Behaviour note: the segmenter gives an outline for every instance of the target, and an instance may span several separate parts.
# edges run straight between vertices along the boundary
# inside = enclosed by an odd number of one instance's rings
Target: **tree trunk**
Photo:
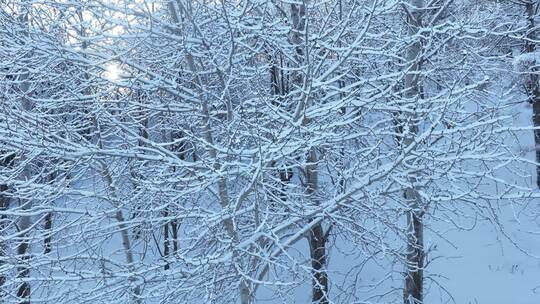
[[[327,257],[326,246],[327,239],[323,228],[322,223],[317,223],[310,231],[309,238],[310,250],[310,254],[312,266],[312,303],[325,304],[329,303],[328,294],[328,276],[326,268]],[[317,157],[316,152],[312,149],[309,154],[307,159],[308,165],[306,166],[307,194],[311,199],[317,201],[316,192],[318,186]]]
[[[404,295],[404,304],[412,304],[423,303],[424,246],[423,237],[423,211],[418,209],[421,207],[416,203],[419,199],[416,190],[408,189],[406,192],[405,197],[410,205],[410,209],[407,213],[407,258]]]
[[[329,286],[326,261],[327,261],[326,243],[327,242],[322,223],[317,223],[310,231],[308,238],[310,246],[310,256],[312,264],[312,303],[325,304],[329,303],[328,294]],[[304,48],[307,41],[303,41],[306,29],[306,0],[300,3],[295,3],[291,4],[292,32],[291,41],[295,48],[295,58],[299,65],[298,71],[292,74],[291,79],[295,87],[301,87],[304,81],[304,77],[301,73],[305,55]],[[313,146],[308,153],[307,162],[305,169],[306,181],[307,179],[306,193],[310,200],[317,202],[316,192],[318,187],[318,171],[317,167],[318,157],[315,149]],[[307,122],[301,114],[307,106],[304,100],[302,91],[300,89],[300,96],[296,110],[293,116],[295,120],[301,120],[303,124]]]
[[[326,251],[326,237],[324,233],[322,225],[319,223],[311,229],[309,238],[311,259],[313,276],[312,283],[312,302],[319,304],[329,304],[328,293],[328,276],[326,270],[326,264],[327,260]]]
[[[128,229],[126,223],[121,207],[118,205],[119,199],[117,195],[117,190],[112,177],[110,170],[104,162],[100,162],[102,171],[101,173],[111,193],[112,200],[111,203],[117,210],[115,216],[121,236],[128,270],[131,274],[127,279],[135,284],[136,279],[133,274],[136,270],[134,265],[135,261],[131,242]],[[141,296],[141,289],[139,285],[137,285],[132,288],[132,297],[133,303],[137,304],[141,303],[140,294]],[[96,128],[98,140],[98,148],[103,149],[101,134],[101,129],[98,118],[94,116],[96,124]]]
[[[23,280],[28,277],[30,273],[30,269],[27,264],[29,259],[29,242],[30,242],[27,230],[30,228],[31,220],[30,215],[24,215],[24,211],[31,209],[32,205],[32,200],[22,199],[19,199],[20,208],[23,212],[18,221],[17,226],[20,238],[20,242],[17,246],[17,257],[18,261],[17,277]],[[26,111],[31,112],[33,108],[33,102],[25,96],[29,90],[29,84],[27,81],[29,74],[28,69],[25,69],[23,73],[19,76],[21,95],[21,105],[23,110]],[[20,304],[30,304],[30,284],[23,281],[19,286],[17,292],[17,296],[20,300]],[[29,17],[29,11],[30,3],[27,1],[23,1],[22,9],[18,19],[25,27],[23,34],[24,36],[28,36]],[[29,180],[34,174],[31,168],[25,168],[23,173]]]
[[[5,211],[9,208],[9,204],[10,200],[5,194],[8,190],[8,186],[4,184],[0,184],[0,211]],[[6,250],[10,247],[0,241],[0,267],[4,265],[7,258],[7,254]],[[6,282],[7,279],[3,273],[0,273],[0,301],[5,298],[6,294],[4,291],[3,286]],[[6,215],[0,215],[0,232],[4,234],[4,230],[8,227],[8,222],[7,224],[8,219]]]
[[[527,92],[529,101],[532,105],[533,111],[533,123],[535,128],[540,128],[540,89],[538,81],[538,69],[536,66],[540,63],[534,62],[530,72],[527,87]],[[528,25],[527,39],[525,43],[525,52],[532,53],[537,50],[536,40],[537,38],[536,31],[535,18],[537,7],[537,5],[532,2],[528,2],[525,7],[527,15]],[[536,166],[537,178],[537,185],[540,189],[540,129],[534,129],[534,135],[536,156],[537,168]]]
[[[51,252],[52,246],[52,229],[53,219],[53,215],[51,212],[46,215],[45,220],[44,228],[45,232],[44,245],[44,254],[47,254]]]
[[[19,222],[17,226],[21,239],[17,247],[18,270],[17,277],[22,280],[27,279],[30,273],[30,270],[27,264],[29,259],[28,251],[29,247],[28,230],[30,226],[30,217],[25,215],[20,217]],[[30,298],[30,286],[28,282],[22,282],[19,286],[17,292],[17,296],[20,300],[19,304],[30,304],[29,296]],[[20,200],[21,210],[28,210],[31,206],[31,201],[26,201]]]
[[[415,186],[417,179],[417,173],[409,172],[408,181],[410,185],[405,191],[404,195],[408,208],[406,215],[407,217],[407,243],[406,264],[404,288],[404,304],[411,304],[423,303],[423,274],[424,262],[423,225],[423,204]],[[415,103],[422,97],[419,85],[419,73],[421,69],[422,58],[421,60],[422,44],[419,37],[408,50],[406,55],[407,63],[410,69],[405,77],[405,91],[404,96],[410,103]],[[424,6],[424,0],[410,0],[411,7],[407,19],[408,33],[410,37],[414,37],[422,26],[422,18]],[[401,122],[402,131],[408,130],[402,133],[402,147],[407,148],[413,143],[418,132],[417,117],[415,113],[408,114],[402,113],[403,119]]]
[[[0,211],[5,211],[9,208],[10,200],[7,194],[8,189],[8,185],[4,184],[0,184]],[[6,151],[2,151],[2,153],[0,156],[0,166],[4,168],[9,168],[11,165],[15,157],[15,153],[10,153]],[[0,241],[0,267],[5,264],[5,260],[7,255],[6,251],[8,246],[4,243]],[[0,215],[0,233],[4,233],[4,231],[8,225],[8,219],[6,215]],[[0,273],[0,302],[6,295],[3,290],[3,286],[6,282],[6,278],[3,273]]]
[[[45,216],[44,223],[44,239],[43,243],[44,247],[44,254],[47,254],[51,252],[52,248],[52,238],[53,218],[53,214],[54,213],[50,212]],[[48,182],[53,183],[56,178],[58,173],[54,172],[48,175]]]
[[[175,219],[170,221],[171,225],[173,240],[173,255],[176,254],[177,254],[179,248],[178,245],[178,220]]]
[[[169,230],[169,223],[170,222],[166,221],[163,227],[164,239],[164,249],[163,253],[165,261],[164,271],[170,269],[169,259],[170,257],[170,249]],[[168,211],[164,211],[164,216],[166,219],[169,215]]]
[[[9,206],[9,199],[4,195],[8,188],[7,185],[1,184],[0,187],[0,211],[6,211]],[[6,254],[6,245],[2,242],[0,242],[0,268],[5,264]],[[0,300],[5,298],[5,293],[3,290],[3,286],[6,282],[6,278],[3,273],[0,273]],[[3,233],[6,228],[7,224],[7,217],[4,215],[0,215],[0,232]]]

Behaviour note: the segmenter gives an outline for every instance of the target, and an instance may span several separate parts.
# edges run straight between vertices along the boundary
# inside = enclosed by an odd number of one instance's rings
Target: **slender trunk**
[[[29,215],[24,215],[24,212],[32,208],[32,200],[20,198],[19,203],[20,207],[23,212],[18,221],[17,228],[20,234],[20,241],[16,248],[18,262],[17,273],[17,278],[21,279],[21,283],[17,289],[17,295],[20,304],[30,304],[30,293],[31,287],[29,283],[24,281],[25,279],[29,277],[30,271],[28,264],[28,260],[30,259],[29,250],[29,244],[30,242],[28,233],[31,223],[31,219]],[[24,111],[31,112],[33,109],[33,103],[29,98],[25,97],[29,90],[29,84],[27,81],[29,77],[29,72],[27,68],[25,68],[23,73],[19,76],[21,95],[21,104]],[[24,28],[22,35],[28,36],[29,20],[29,15],[30,5],[29,1],[22,1],[21,12],[18,19]],[[29,180],[34,174],[33,170],[28,167],[24,169],[23,173]]]
[[[131,242],[128,230],[122,210],[118,207],[118,209],[115,215],[115,217],[118,223],[118,227],[120,232],[124,249],[128,269],[131,273],[135,272],[134,259]],[[106,165],[102,163],[102,167],[104,176],[107,182],[108,186],[111,191],[115,205],[118,200],[116,193],[116,189],[113,183],[112,177]],[[136,285],[133,289],[133,302],[137,304],[141,303],[140,298],[141,293],[140,286]],[[133,282],[136,279],[130,275],[129,280]]]
[[[116,219],[118,223],[118,226],[121,232],[122,244],[124,248],[129,271],[133,273],[135,271],[134,264],[134,260],[131,243],[129,238],[128,231],[123,214],[123,212],[119,209],[116,213]],[[139,287],[138,285],[133,288],[133,302],[137,304],[141,303],[140,297],[141,293],[140,285]],[[128,279],[131,281],[136,281],[132,276]]]
[[[7,194],[9,187],[5,184],[0,184],[0,211],[5,211],[9,208],[10,200]],[[2,168],[6,168],[10,167],[14,158],[14,154],[2,150],[2,155],[0,159],[0,165]],[[0,242],[0,268],[5,264],[7,253],[6,251],[8,246],[4,242]],[[6,295],[4,291],[3,286],[6,282],[6,278],[3,273],[0,273],[0,303]],[[4,230],[7,229],[8,223],[8,219],[6,215],[2,214],[0,217],[0,233],[4,233]]]
[[[277,106],[282,106],[282,102],[284,97],[288,93],[284,85],[283,79],[284,77],[282,72],[284,69],[282,60],[278,67],[278,54],[268,54],[269,59],[272,65],[270,69],[270,78],[271,82],[270,91],[272,95],[277,99],[271,103]],[[293,170],[287,167],[288,168],[281,169],[277,168],[276,171],[279,177],[279,199],[283,204],[287,199],[287,192],[288,186],[293,176]],[[276,161],[272,161],[270,164],[270,167],[276,167]],[[276,201],[275,203],[277,206],[280,202]]]
[[[535,128],[534,133],[535,147],[536,155],[536,159],[537,167],[536,165],[537,181],[537,186],[540,190],[540,91],[537,90],[532,97],[533,119],[533,123]]]
[[[534,65],[530,72],[527,87],[529,101],[532,105],[533,111],[533,123],[535,128],[540,128],[540,88],[538,76],[538,69]],[[528,25],[527,39],[525,43],[525,52],[532,53],[537,50],[536,40],[537,40],[535,20],[537,5],[532,2],[528,2],[525,7],[527,15]],[[537,178],[537,185],[540,189],[540,129],[534,129],[534,135],[536,156],[537,168],[536,166]],[[536,66],[539,63],[535,63]]]
[[[7,190],[7,186],[2,184],[0,187],[0,211],[6,211],[9,206],[9,199],[3,195]],[[7,256],[6,251],[6,245],[4,242],[0,242],[0,268],[5,264],[6,256]],[[5,298],[5,294],[3,286],[6,282],[6,278],[3,272],[0,272],[0,301]],[[0,233],[4,234],[7,224],[7,217],[4,215],[0,215]]]
[[[310,256],[312,264],[312,303],[326,304],[329,302],[328,293],[329,286],[326,261],[327,263],[326,238],[322,223],[317,223],[310,231],[308,238],[310,246]],[[300,72],[305,61],[305,53],[304,48],[307,42],[305,39],[307,29],[306,10],[306,2],[305,0],[300,3],[291,5],[292,33],[291,41],[295,48],[296,53],[295,57],[300,66],[298,72],[294,72],[291,78],[292,83],[297,87],[303,86],[304,78]],[[314,147],[309,150],[307,161],[308,163],[305,168],[307,182],[306,193],[309,198],[314,202],[318,201],[316,193],[318,186],[318,168],[317,170],[318,157]],[[293,116],[295,120],[302,119],[300,114],[307,106],[306,102],[303,97],[302,91],[295,112]],[[305,118],[301,122],[306,123]]]
[[[423,228],[423,219],[422,212],[416,209],[411,209],[407,214],[408,235],[407,242],[407,259],[404,295],[404,304],[412,304],[423,303],[423,291],[424,257]],[[406,196],[406,200],[416,200],[413,189],[408,189]]]
[[[53,215],[52,213],[48,213],[45,218],[44,231],[45,229],[44,248],[44,253],[47,254],[51,252],[52,246],[52,231],[53,219]]]
[[[52,234],[53,218],[53,214],[54,213],[50,212],[45,216],[44,223],[44,231],[45,231],[44,235],[44,239],[43,243],[44,247],[44,254],[47,254],[51,252],[52,248]],[[52,183],[56,178],[58,173],[54,172],[48,175],[48,182]]]
[[[17,247],[18,269],[17,277],[23,281],[18,288],[17,292],[17,296],[20,300],[19,301],[20,304],[30,304],[30,284],[24,281],[28,277],[30,273],[30,269],[27,264],[28,264],[29,256],[28,251],[29,247],[28,230],[30,226],[30,217],[22,215],[19,220],[18,229],[21,234],[21,240]],[[21,210],[28,210],[31,206],[31,202],[21,200]]]
[[[327,238],[324,232],[322,223],[317,223],[310,231],[309,238],[310,250],[310,254],[312,266],[312,303],[325,304],[329,303],[328,294],[328,276],[326,268],[327,256],[326,246]],[[306,167],[307,191],[307,195],[311,197],[311,199],[317,201],[316,192],[318,185],[318,177],[317,164],[318,158],[315,151],[312,149],[309,154],[307,159],[308,163]]]
[[[408,180],[410,187],[405,190],[404,196],[408,206],[407,217],[407,242],[406,265],[404,288],[404,304],[410,304],[423,303],[423,275],[424,261],[423,224],[423,205],[419,194],[415,186],[417,179],[417,173],[413,172],[409,172]],[[421,61],[422,44],[418,37],[414,43],[408,50],[406,56],[410,69],[405,78],[405,91],[404,96],[410,103],[417,103],[421,96],[421,92],[419,82],[419,73],[421,70]],[[412,7],[408,19],[408,33],[410,37],[414,37],[422,26],[422,19],[424,4],[424,0],[409,0]],[[402,129],[408,131],[403,133],[402,143],[403,149],[412,144],[418,132],[417,119],[416,113],[410,114],[401,114],[406,116],[401,123]]]
[[[118,206],[119,198],[117,195],[117,189],[113,182],[113,179],[110,170],[104,162],[100,162],[102,172],[101,172],[111,193],[112,200],[111,202],[113,206],[117,208],[115,216],[121,236],[128,270],[133,274],[135,272],[134,261],[135,263],[129,232],[123,212],[120,206]],[[103,149],[103,145],[101,128],[98,117],[94,116],[94,120],[96,124],[96,130],[98,145],[99,149]],[[140,294],[141,296],[141,289],[139,285],[136,285],[132,290],[133,294],[132,298],[134,303],[138,304],[141,303]],[[133,282],[136,280],[133,275],[130,274],[129,281]]]
[[[320,223],[311,228],[309,240],[313,275],[312,284],[312,303],[327,304],[329,303],[328,294],[328,277],[326,269],[327,258],[326,251],[326,237],[321,224]]]
[[[179,139],[183,140],[179,144],[172,147],[172,150],[177,153],[178,157],[183,161],[188,161],[187,144],[187,140],[183,131],[173,131],[171,135],[171,143]],[[173,219],[169,220],[172,237],[172,253],[173,255],[177,253],[179,249],[178,241],[178,234],[179,224],[178,219]],[[173,171],[176,172],[177,168],[173,166]],[[192,161],[196,161],[195,156]],[[173,213],[176,214],[177,211]]]
[[[178,221],[175,219],[170,221],[171,225],[173,241],[173,254],[175,254],[177,253],[179,248],[178,243]]]
[[[164,270],[168,270],[170,267],[169,261],[170,249],[169,230],[169,222],[166,222],[163,227],[164,239],[164,249],[163,253],[165,261],[165,263]],[[169,214],[166,210],[164,213],[164,217],[168,217]]]

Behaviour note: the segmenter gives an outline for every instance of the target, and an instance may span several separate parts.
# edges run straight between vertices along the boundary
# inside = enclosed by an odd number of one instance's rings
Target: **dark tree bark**
[[[163,227],[164,229],[164,251],[163,255],[166,262],[164,269],[167,270],[170,268],[169,260],[170,252],[170,248],[169,229],[169,222],[166,222]],[[164,213],[164,217],[168,217],[169,214],[166,210]]]
[[[318,223],[310,229],[309,239],[313,281],[312,284],[312,302],[319,304],[329,304],[328,294],[329,286],[327,270],[327,249],[326,251],[327,236],[324,231],[322,223]],[[311,199],[316,199],[316,192],[318,184],[317,159],[316,151],[311,150],[307,159],[308,165],[306,166],[307,194]]]
[[[173,241],[173,254],[175,254],[177,253],[179,248],[178,243],[178,222],[175,218],[175,220],[171,220],[171,225]]]
[[[54,213],[50,212],[45,216],[44,223],[45,236],[44,239],[44,254],[47,254],[51,252],[52,248],[52,236],[53,218],[53,214]],[[52,183],[57,177],[57,172],[54,171],[48,175],[48,182]]]
[[[45,229],[44,248],[44,253],[47,254],[51,252],[52,246],[52,231],[53,219],[53,215],[52,213],[48,213],[45,218],[44,231]]]
[[[326,248],[326,236],[323,229],[322,224],[319,223],[312,228],[310,232],[309,242],[310,244],[311,259],[313,276],[312,285],[312,302],[319,304],[329,304],[328,293],[328,276],[326,270],[327,259]]]
[[[9,208],[10,200],[9,196],[7,194],[9,187],[5,184],[0,184],[0,211],[4,211]],[[15,157],[15,153],[9,153],[4,150],[0,156],[0,167],[5,168],[9,168],[11,165]],[[6,249],[7,251],[6,245],[0,241],[0,267],[5,263],[4,260],[7,254]],[[0,234],[7,228],[8,223],[8,219],[6,215],[0,215]],[[2,274],[0,274],[0,300],[4,298],[5,294],[2,288],[6,281],[6,277]]]
[[[27,253],[29,245],[25,235],[24,238],[18,246],[17,249],[17,253],[18,257],[21,261],[18,263],[21,265],[18,269],[18,278],[24,279],[28,277],[31,270],[25,265],[28,261],[29,257]],[[17,293],[17,297],[20,299],[19,304],[30,304],[30,286],[28,282],[23,282],[19,287]]]
[[[16,249],[17,253],[18,264],[17,273],[17,278],[24,280],[28,277],[30,273],[30,269],[28,266],[28,261],[30,257],[28,253],[29,245],[28,231],[26,231],[30,226],[30,217],[25,215],[20,218],[17,226],[19,231],[20,237],[20,241]],[[20,304],[30,304],[30,284],[27,282],[22,282],[19,286],[17,292],[17,296],[20,300]],[[23,210],[27,209],[31,202],[27,201],[25,202],[21,202],[21,207]]]
[[[527,85],[527,89],[528,99],[532,106],[533,112],[533,124],[535,128],[540,128],[540,91],[538,73],[540,72],[537,66],[540,63],[535,62],[531,68]],[[535,41],[537,40],[535,18],[538,9],[538,5],[531,2],[525,4],[528,23],[525,47],[525,52],[530,53],[537,51],[537,45]],[[537,185],[540,189],[540,129],[535,129],[534,134],[536,158],[537,165],[536,169],[537,175]]]

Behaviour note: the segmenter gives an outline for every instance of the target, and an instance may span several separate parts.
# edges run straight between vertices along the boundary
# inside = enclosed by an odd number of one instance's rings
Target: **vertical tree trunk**
[[[101,173],[111,193],[112,200],[111,203],[117,210],[115,216],[121,236],[128,270],[131,274],[128,278],[129,281],[135,283],[136,279],[133,275],[135,271],[135,261],[128,227],[127,227],[123,212],[120,206],[118,206],[119,198],[117,194],[117,189],[113,181],[112,173],[104,162],[100,162],[102,171]],[[99,149],[103,149],[103,145],[101,128],[98,117],[94,114],[94,120],[96,124],[96,130],[98,145]],[[137,285],[132,288],[132,299],[133,303],[137,304],[141,303],[141,287]]]
[[[47,254],[51,252],[52,246],[52,233],[53,215],[52,213],[48,213],[45,218],[44,231],[45,229],[44,248],[44,254]]]
[[[178,156],[182,161],[188,160],[187,144],[185,135],[183,131],[173,131],[171,135],[171,142],[172,142],[178,139],[182,139],[181,143],[172,147],[172,149]],[[172,253],[173,255],[177,253],[179,249],[178,241],[178,236],[179,222],[177,218],[169,220],[172,237]],[[176,171],[176,167],[173,167],[173,170]],[[177,210],[173,213],[176,214]],[[192,160],[195,161],[195,158]]]
[[[9,206],[9,198],[5,195],[8,189],[8,186],[4,184],[0,184],[0,211],[6,211]],[[5,242],[0,242],[0,269],[4,265],[7,257],[6,246]],[[3,290],[3,286],[6,282],[6,278],[4,274],[0,272],[0,301],[1,303],[3,298],[4,300],[5,294]],[[0,233],[4,234],[7,224],[7,216],[4,215],[0,215]]]
[[[22,216],[19,222],[18,227],[20,233],[21,231],[21,240],[17,248],[17,257],[19,261],[19,264],[17,277],[23,280],[29,276],[30,270],[27,265],[29,257],[28,252],[29,245],[28,234],[27,230],[30,225],[30,220],[28,216]],[[19,286],[17,292],[17,297],[20,299],[19,304],[30,304],[29,296],[30,298],[30,286],[28,282],[22,282]],[[21,202],[22,210],[27,209],[30,202]]]
[[[406,264],[404,288],[404,304],[410,304],[423,303],[423,282],[424,254],[423,231],[423,204],[415,186],[417,180],[416,173],[409,173],[408,180],[410,187],[405,190],[404,196],[408,206],[407,217],[407,243]],[[422,26],[422,18],[424,6],[424,0],[410,0],[411,10],[408,14],[407,21],[408,31],[409,37],[417,39],[408,50],[406,55],[407,63],[410,69],[405,77],[405,91],[404,96],[410,103],[416,103],[421,97],[421,91],[419,88],[419,73],[421,70],[421,60],[422,44],[419,38],[414,37]],[[408,131],[403,133],[402,143],[402,147],[406,148],[412,144],[418,132],[417,122],[417,118],[415,114],[406,114],[402,113],[403,119],[401,123],[402,129]]]
[[[19,298],[20,304],[30,304],[30,284],[23,280],[30,275],[30,269],[27,264],[30,257],[29,252],[28,254],[30,241],[29,239],[28,230],[30,226],[31,219],[29,215],[24,215],[24,212],[28,210],[32,207],[32,200],[20,198],[19,203],[20,207],[23,212],[19,219],[17,224],[18,234],[20,238],[20,242],[17,246],[17,258],[18,262],[17,273],[17,277],[24,281],[19,286],[17,292],[17,297]],[[31,112],[33,108],[33,102],[28,98],[25,97],[29,90],[29,84],[27,81],[29,77],[28,69],[25,68],[24,70],[18,78],[20,82],[21,100],[22,109],[25,111]],[[24,36],[28,36],[29,24],[29,15],[30,5],[29,1],[23,1],[21,7],[21,11],[18,17],[21,26],[24,26],[23,33]],[[31,168],[25,168],[23,174],[29,179],[35,174]]]
[[[328,277],[326,267],[327,258],[326,243],[327,242],[322,223],[317,223],[310,231],[308,238],[310,246],[310,256],[312,264],[312,303],[325,304],[329,303],[328,294]],[[291,5],[292,33],[291,41],[295,48],[296,53],[295,58],[300,65],[298,71],[292,75],[291,79],[294,85],[298,87],[302,86],[305,77],[299,72],[303,70],[301,65],[305,62],[305,53],[304,48],[307,42],[304,40],[306,28],[306,2],[305,0],[300,3]],[[318,187],[318,168],[317,170],[318,157],[315,148],[311,148],[308,154],[305,170],[307,183],[306,194],[312,201],[317,202],[316,192]],[[303,95],[301,92],[296,110],[293,116],[296,119],[303,119],[300,113],[308,106],[304,102]]]
[[[5,184],[0,184],[0,211],[6,211],[9,207],[10,199],[7,194],[9,187]],[[16,154],[5,151],[1,151],[0,158],[0,168],[9,168],[12,164]],[[0,242],[0,267],[5,264],[5,260],[7,256],[6,247],[8,247],[4,242]],[[0,233],[4,233],[4,230],[7,229],[8,223],[7,224],[8,219],[6,215],[0,215]],[[3,286],[6,281],[6,277],[0,272],[0,303],[6,295],[3,290]]]
[[[327,258],[326,246],[327,238],[324,232],[322,223],[317,223],[310,231],[309,238],[310,250],[310,254],[312,266],[312,302],[319,304],[329,304],[328,293],[328,277],[326,268]],[[309,154],[307,159],[308,163],[306,167],[307,191],[307,195],[313,200],[317,200],[316,195],[316,191],[318,186],[317,157],[316,152],[312,149]]]
[[[312,228],[310,232],[309,242],[310,244],[311,259],[313,276],[312,283],[312,302],[319,304],[329,304],[328,293],[328,277],[326,269],[327,258],[326,251],[326,237],[321,224],[319,223]]]
[[[540,90],[537,73],[539,72],[536,66],[540,63],[535,62],[530,72],[527,87],[527,92],[529,101],[532,105],[533,113],[533,123],[535,128],[540,128]],[[536,13],[537,5],[532,2],[529,2],[525,4],[528,23],[527,29],[528,31],[526,35],[527,39],[525,43],[525,50],[528,54],[537,51],[537,46],[535,41],[537,40],[535,20],[534,20]],[[535,129],[534,134],[536,157],[536,162],[540,164],[540,129]],[[537,175],[537,185],[540,189],[540,165],[537,165],[536,169]]]
[[[271,84],[270,89],[271,94],[278,100],[271,102],[277,106],[282,106],[282,101],[284,97],[288,94],[287,89],[285,85],[283,72],[284,68],[282,60],[279,61],[278,54],[268,52],[268,57],[271,63],[270,74],[270,80]],[[287,200],[287,192],[288,186],[293,176],[293,170],[287,167],[283,169],[277,168],[276,171],[279,176],[279,194],[278,198],[281,200],[281,204]],[[276,167],[276,161],[272,161],[270,164],[270,167]],[[280,204],[276,201],[276,205]],[[280,64],[278,65],[278,60]]]
[[[407,259],[404,294],[404,304],[412,304],[423,303],[424,248],[423,235],[423,211],[419,209],[421,206],[416,202],[419,200],[417,197],[416,191],[412,189],[407,189],[405,195],[406,200],[408,201],[410,210],[407,213],[407,254],[406,259]]]
[[[177,253],[179,248],[178,243],[178,220],[174,219],[175,220],[171,220],[171,225],[173,241],[173,255]]]
[[[310,255],[312,266],[312,303],[325,304],[329,303],[328,295],[329,285],[326,267],[327,258],[326,243],[327,242],[322,223],[317,223],[310,231],[308,239],[310,246]],[[292,34],[291,41],[295,48],[296,53],[295,58],[300,65],[300,69],[292,75],[291,79],[294,85],[298,87],[302,86],[305,77],[299,72],[303,70],[301,65],[305,62],[305,55],[304,48],[307,42],[303,38],[306,34],[306,4],[304,0],[301,4],[291,4]],[[312,201],[317,202],[316,192],[318,187],[318,168],[317,170],[318,157],[315,148],[311,148],[308,154],[305,170],[307,183],[306,194]],[[304,103],[303,94],[300,93],[299,103],[293,116],[296,119],[302,119],[300,112],[304,110],[308,105]]]
[[[52,248],[52,238],[53,218],[53,214],[54,213],[50,212],[45,216],[44,223],[44,239],[43,243],[44,249],[44,254],[47,254],[51,252]],[[48,175],[48,182],[52,183],[56,178],[58,173],[54,172]]]
[[[164,239],[164,249],[163,253],[165,261],[165,263],[164,270],[168,270],[170,267],[169,261],[170,249],[169,229],[169,223],[170,222],[166,221],[163,227]],[[168,211],[164,211],[164,217],[168,217],[169,215]]]

